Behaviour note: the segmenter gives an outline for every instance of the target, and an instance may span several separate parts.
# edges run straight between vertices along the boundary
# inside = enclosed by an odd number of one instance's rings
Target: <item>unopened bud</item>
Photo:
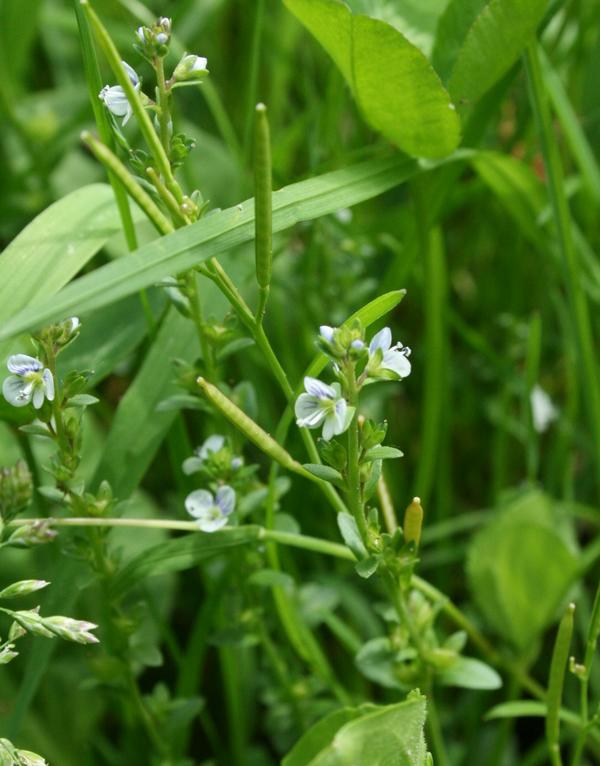
[[[54,634],[66,640],[70,640],[82,644],[88,644],[99,643],[99,639],[90,632],[98,627],[96,624],[89,622],[62,616],[52,616],[44,619],[44,625]]]
[[[413,500],[406,509],[404,516],[404,522],[403,527],[404,539],[406,543],[414,542],[416,547],[419,545],[421,534],[423,518],[423,511],[419,497],[414,497]]]
[[[185,54],[177,65],[173,73],[173,81],[178,82],[192,81],[196,80],[199,81],[205,78],[209,73],[207,66],[207,58],[191,54]]]
[[[10,599],[28,595],[49,585],[49,581],[39,580],[22,580],[14,583],[0,591],[0,599]]]
[[[43,544],[50,542],[57,536],[57,532],[52,528],[52,519],[41,519],[27,524],[25,524],[17,528],[10,537],[8,541],[10,545],[21,547],[28,547]]]

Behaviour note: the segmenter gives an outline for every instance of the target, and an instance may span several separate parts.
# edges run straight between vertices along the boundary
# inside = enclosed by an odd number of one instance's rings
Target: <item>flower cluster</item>
[[[233,453],[224,435],[212,434],[194,452],[193,456],[185,460],[182,467],[184,473],[188,475],[198,473],[216,489],[214,493],[205,489],[199,489],[190,493],[185,500],[185,506],[188,513],[197,520],[198,528],[204,532],[214,532],[226,525],[236,506],[236,491],[228,482],[234,481],[245,472],[243,458]]]
[[[319,329],[318,346],[332,359],[334,371],[339,381],[330,385],[312,377],[304,377],[305,391],[296,399],[295,410],[297,426],[313,429],[323,427],[322,434],[324,440],[328,441],[346,431],[354,415],[354,408],[350,406],[345,396],[349,386],[348,376],[352,376],[353,381],[352,388],[360,389],[363,385],[380,380],[402,380],[411,373],[410,349],[399,342],[393,344],[391,330],[387,326],[378,332],[367,345],[364,339],[364,330],[359,322],[355,322],[350,326],[336,328],[323,324]]]
[[[154,67],[163,66],[162,60],[168,52],[171,36],[171,19],[161,16],[153,26],[139,26],[135,33],[137,41],[134,49]],[[185,53],[174,69],[171,78],[163,81],[167,94],[174,88],[200,83],[209,73],[207,57]],[[125,91],[120,85],[105,85],[97,95],[114,117],[123,118],[122,125],[127,124],[133,112]],[[145,106],[154,110],[161,108],[141,90],[141,80],[136,71],[127,62],[121,61],[123,68],[135,90],[140,96]]]

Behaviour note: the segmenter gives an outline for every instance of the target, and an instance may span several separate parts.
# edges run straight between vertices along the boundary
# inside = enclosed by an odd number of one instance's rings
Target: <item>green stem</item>
[[[191,313],[196,329],[202,353],[205,369],[206,378],[211,382],[216,380],[216,368],[212,348],[207,338],[199,293],[198,284],[196,274],[193,270],[186,273],[185,277],[187,294],[190,304]]]
[[[157,206],[149,195],[138,185],[124,165],[110,149],[85,130],[81,135],[81,139],[100,162],[115,175],[126,191],[144,212],[160,234],[164,235],[174,231],[173,225]]]
[[[122,59],[109,34],[97,15],[89,4],[88,0],[79,0],[82,6],[119,84],[123,89],[146,142],[155,159],[158,168],[168,186],[174,182],[170,162],[161,142],[156,133],[154,127],[138,92],[130,80],[122,64]]]
[[[578,352],[584,399],[587,405],[593,433],[593,444],[597,483],[600,491],[600,380],[596,364],[596,357],[587,299],[582,287],[578,254],[574,244],[571,217],[565,189],[563,170],[556,138],[553,130],[551,114],[546,93],[544,89],[537,42],[533,42],[527,48],[525,59],[532,104],[538,126],[547,177],[547,185],[554,216],[560,250],[562,254]]]
[[[358,416],[358,392],[353,364],[348,364],[346,377],[348,402],[350,406],[356,408],[348,430],[347,440],[348,458],[347,471],[348,493],[348,506],[355,520],[363,542],[368,546],[368,529],[364,512],[360,476],[360,446]]]
[[[167,158],[170,151],[170,127],[169,122],[170,118],[169,99],[169,95],[167,90],[164,69],[164,59],[157,55],[154,59],[154,65],[157,81],[157,89],[159,110],[158,114],[160,135],[160,139]]]
[[[449,762],[445,747],[443,735],[436,704],[431,688],[428,693],[427,710],[427,716],[428,730],[431,737],[435,759],[436,766],[448,766]]]

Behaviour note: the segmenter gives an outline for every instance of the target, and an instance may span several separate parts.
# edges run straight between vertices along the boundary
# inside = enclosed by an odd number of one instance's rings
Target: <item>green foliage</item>
[[[287,6],[322,44],[342,73],[367,121],[387,138],[408,154],[433,158],[447,156],[459,143],[460,123],[449,97],[425,56],[396,29],[385,22],[366,16],[352,13],[345,4],[336,0],[285,0]]]
[[[458,0],[451,0],[438,23],[433,58],[434,66],[442,76],[455,103],[460,104],[474,102],[499,80],[515,62],[533,36],[547,6],[546,0]]]
[[[529,492],[510,502],[474,537],[469,549],[467,568],[471,589],[480,609],[496,632],[522,650],[530,649],[545,628],[555,619],[557,611],[578,573],[578,559],[570,533],[549,499],[540,492]],[[553,561],[553,567],[547,567],[547,561]]]
[[[426,699],[417,692],[410,695],[407,700],[398,704],[381,707],[368,705],[357,708],[348,708],[332,713],[307,732],[283,761],[281,766],[348,766],[359,763],[365,766],[382,766],[387,763],[399,766],[425,766],[427,753],[423,733],[426,710]]]

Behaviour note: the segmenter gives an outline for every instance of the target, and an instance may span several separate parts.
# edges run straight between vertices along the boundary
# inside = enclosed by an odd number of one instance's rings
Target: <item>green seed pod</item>
[[[415,497],[405,511],[403,527],[404,539],[406,543],[414,542],[417,548],[420,541],[423,518],[423,510],[419,497]]]
[[[297,473],[313,478],[299,463],[254,421],[249,417],[217,388],[200,376],[197,383],[204,395],[213,405],[217,410],[262,451],[284,467]]]
[[[546,727],[546,737],[553,762],[555,762],[559,746],[559,717],[564,681],[573,629],[575,605],[570,603],[560,623],[555,642],[552,658],[548,685]]]
[[[256,108],[254,147],[255,234],[255,254],[256,278],[261,291],[261,306],[258,313],[263,314],[271,279],[272,257],[272,179],[270,134],[266,106],[260,102]]]

